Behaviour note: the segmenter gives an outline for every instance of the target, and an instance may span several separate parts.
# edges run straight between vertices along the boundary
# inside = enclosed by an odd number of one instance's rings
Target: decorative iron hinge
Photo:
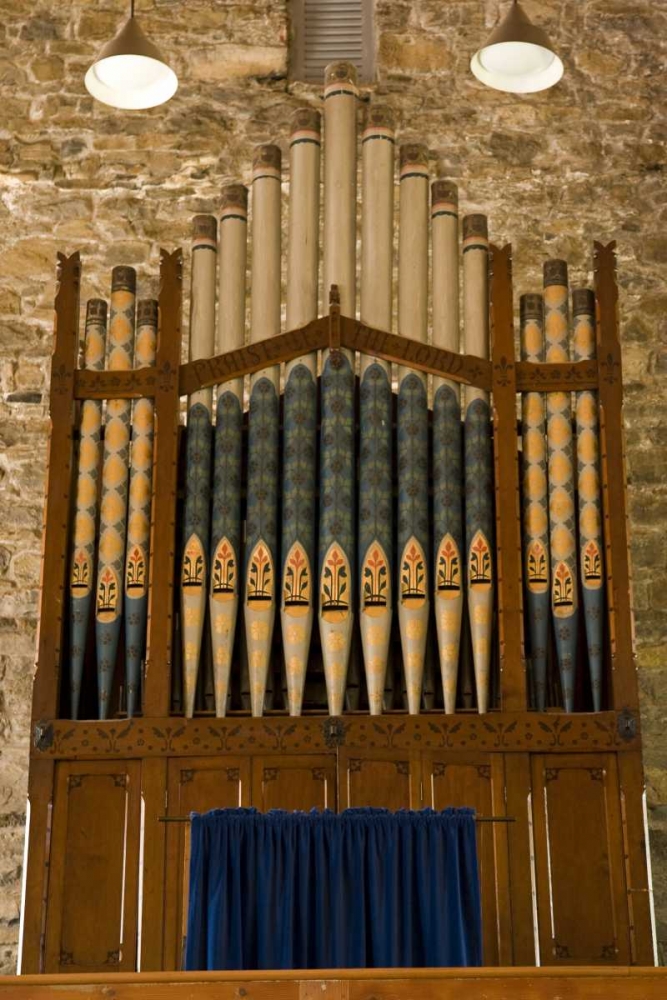
[[[620,738],[625,741],[630,741],[636,738],[638,730],[638,720],[636,714],[632,712],[629,708],[624,708],[619,714],[617,718],[617,731]]]
[[[332,748],[344,745],[345,741],[345,726],[341,719],[336,717],[326,719],[323,723],[323,735],[324,741],[327,747]]]
[[[43,721],[39,721],[34,725],[33,734],[33,744],[36,749],[42,752],[49,750],[53,746],[54,738],[54,730],[52,722]]]

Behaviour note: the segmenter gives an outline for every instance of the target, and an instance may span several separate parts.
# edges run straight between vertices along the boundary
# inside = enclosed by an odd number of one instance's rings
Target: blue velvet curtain
[[[351,809],[339,814],[330,812],[290,813],[275,810],[264,815],[253,809],[227,809],[192,815],[190,882],[185,968],[189,970],[228,970],[474,966],[481,964],[481,917],[474,812],[467,809],[392,813],[381,809]]]

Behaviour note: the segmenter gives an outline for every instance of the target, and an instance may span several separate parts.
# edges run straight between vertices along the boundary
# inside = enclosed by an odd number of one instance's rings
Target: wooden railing
[[[620,968],[603,971],[597,968],[582,968],[557,972],[552,969],[515,968],[511,969],[468,969],[320,970],[312,972],[179,973],[116,974],[112,977],[96,975],[33,976],[0,978],[0,997],[21,1000],[107,1000],[111,996],[116,1000],[190,1000],[194,995],[200,1000],[378,1000],[543,1000],[663,1000],[667,993],[667,970],[651,968]]]

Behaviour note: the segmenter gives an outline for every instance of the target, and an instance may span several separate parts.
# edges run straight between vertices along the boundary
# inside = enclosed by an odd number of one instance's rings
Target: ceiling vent
[[[348,61],[356,66],[360,82],[372,82],[374,58],[373,0],[291,0],[291,34],[290,79],[321,84],[325,67],[331,62]]]

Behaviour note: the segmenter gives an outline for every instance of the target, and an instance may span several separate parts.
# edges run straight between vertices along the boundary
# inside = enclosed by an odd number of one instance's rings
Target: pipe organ
[[[535,261],[534,284],[517,298],[517,345],[510,248],[489,242],[494,220],[467,208],[454,182],[434,174],[427,145],[398,131],[390,106],[361,102],[352,65],[328,66],[321,105],[297,108],[284,143],[255,149],[249,190],[239,181],[223,187],[219,204],[192,220],[188,362],[181,364],[182,253],[162,251],[159,300],[143,298],[142,276],[126,265],[112,269],[109,301],[86,301],[83,365],[77,368],[79,295],[85,284],[78,255],[59,257],[41,617],[35,687],[24,961],[26,970],[177,968],[186,898],[184,830],[161,820],[227,804],[263,808],[472,806],[483,816],[507,821],[479,828],[486,962],[492,964],[648,962],[652,948],[641,795],[641,756],[626,535],[621,372],[614,245],[594,244],[594,286],[570,290],[565,260]],[[105,922],[63,874],[63,864],[95,876],[122,919]],[[94,851],[81,834],[99,813]],[[585,883],[587,903],[571,903]],[[93,943],[85,928],[103,926]],[[568,822],[576,805],[579,833]]]

